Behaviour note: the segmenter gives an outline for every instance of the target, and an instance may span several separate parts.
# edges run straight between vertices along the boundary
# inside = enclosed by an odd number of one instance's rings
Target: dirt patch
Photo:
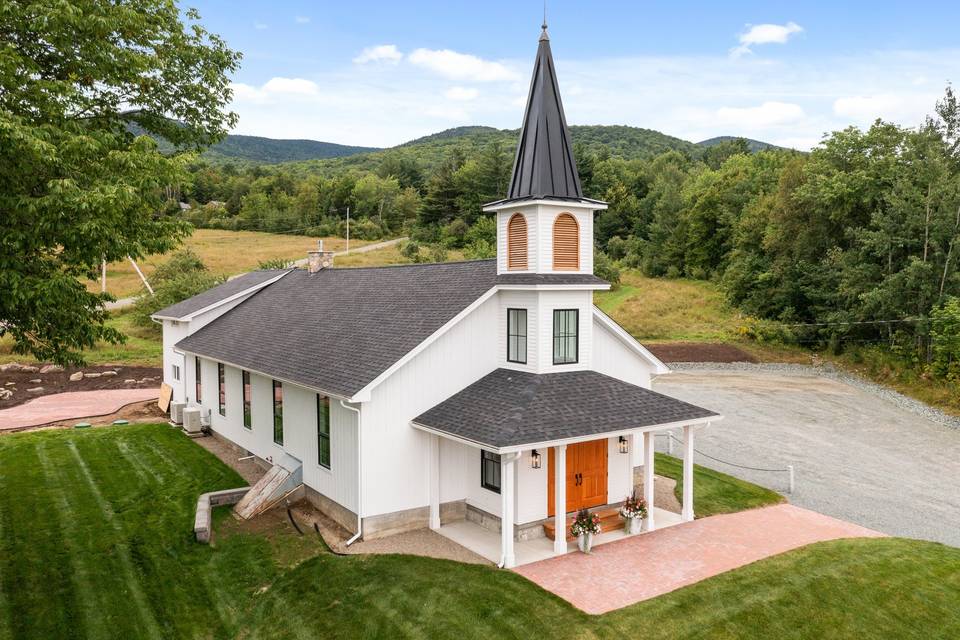
[[[225,464],[240,474],[249,485],[253,486],[267,471],[251,458],[242,460],[239,458],[248,458],[246,452],[239,447],[216,436],[206,436],[193,439],[197,444],[212,453]]]
[[[3,398],[6,394],[0,391],[0,410],[22,404],[34,398],[64,392],[157,387],[162,377],[162,370],[157,367],[131,366],[95,366],[80,368],[71,367],[64,370],[49,370],[45,373],[41,373],[46,365],[12,365],[0,365],[0,390],[7,390],[13,392],[9,398]],[[68,378],[78,372],[95,375],[72,381]],[[37,369],[35,370],[21,370],[25,366]]]
[[[169,419],[166,413],[160,410],[155,399],[142,402],[136,402],[125,406],[113,413],[98,417],[74,418],[66,421],[56,422],[45,425],[39,428],[71,428],[80,421],[86,421],[96,425],[107,425],[116,420],[122,419],[134,423],[147,423],[164,422]]]
[[[754,356],[733,345],[721,343],[685,343],[671,343],[649,344],[645,345],[655,356],[665,363],[676,362],[716,362],[720,363],[739,362],[747,362],[754,363],[758,361]]]
[[[682,512],[682,506],[676,495],[676,488],[677,482],[671,478],[655,475],[654,478],[654,507],[678,514]],[[639,496],[643,496],[643,484],[642,471],[635,470],[635,494]]]

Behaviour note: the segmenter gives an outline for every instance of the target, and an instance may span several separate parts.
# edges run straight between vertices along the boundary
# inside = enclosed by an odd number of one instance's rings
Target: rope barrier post
[[[788,465],[787,469],[789,474],[789,485],[788,492],[793,495],[794,492],[795,483],[794,466],[792,465]]]

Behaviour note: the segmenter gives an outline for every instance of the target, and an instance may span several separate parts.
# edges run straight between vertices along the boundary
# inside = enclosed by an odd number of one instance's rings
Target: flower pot
[[[586,553],[590,553],[592,545],[593,535],[592,533],[584,533],[579,535],[577,539],[578,543],[578,547],[581,552]]]
[[[642,526],[643,518],[639,517],[634,517],[625,519],[625,532],[629,535],[633,535],[641,532]]]

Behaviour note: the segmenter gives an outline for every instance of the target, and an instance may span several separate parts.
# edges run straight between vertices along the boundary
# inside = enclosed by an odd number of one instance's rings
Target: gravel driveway
[[[654,390],[721,412],[725,419],[697,435],[696,449],[710,455],[749,466],[779,468],[793,463],[796,471],[796,491],[788,497],[791,503],[893,535],[927,539],[960,546],[960,430],[939,424],[868,392],[826,377],[757,371],[685,370],[657,378]],[[720,464],[698,455],[696,462],[780,491],[786,490],[786,474],[748,471]],[[658,442],[658,449],[665,450],[665,442]]]

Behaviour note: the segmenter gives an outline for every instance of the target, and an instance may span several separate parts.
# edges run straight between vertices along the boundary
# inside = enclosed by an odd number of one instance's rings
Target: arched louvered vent
[[[507,266],[509,270],[526,270],[528,267],[528,243],[527,226],[525,218],[522,214],[516,213],[510,218],[508,223],[507,244]]]
[[[579,270],[579,228],[576,219],[568,213],[562,213],[555,220],[553,232],[553,270]]]

